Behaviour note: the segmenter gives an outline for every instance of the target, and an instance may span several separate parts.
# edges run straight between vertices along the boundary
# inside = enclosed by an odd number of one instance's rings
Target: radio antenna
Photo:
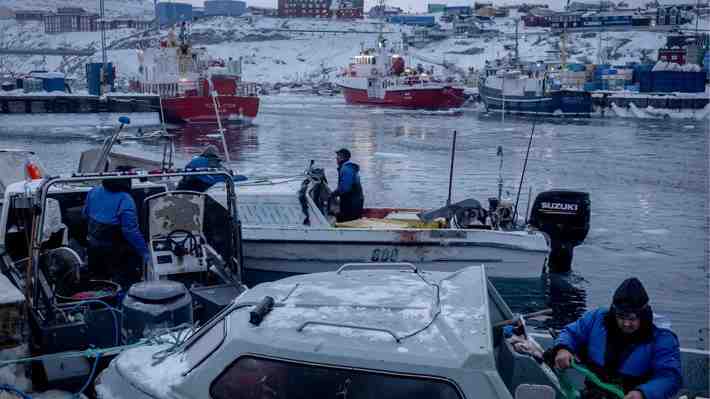
[[[536,125],[537,117],[533,121],[532,127],[526,154],[522,171],[516,198],[513,216],[513,224],[515,225],[516,223],[518,206],[520,197],[521,190],[525,174],[529,156],[529,154]]]

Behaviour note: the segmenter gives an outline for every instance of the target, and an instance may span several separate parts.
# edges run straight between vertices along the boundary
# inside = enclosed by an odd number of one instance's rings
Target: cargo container
[[[639,87],[641,92],[673,92],[696,93],[705,92],[705,84],[706,72],[668,71],[641,71],[639,74]]]
[[[102,78],[101,73],[103,65],[102,63],[90,63],[86,65],[87,86],[90,95],[101,95],[107,93],[102,93]],[[107,63],[107,72],[105,75],[106,82],[104,83],[109,86],[109,91],[114,91],[115,72],[112,63]]]
[[[61,92],[65,92],[65,77],[63,73],[55,72],[42,72],[40,73],[30,73],[32,78],[40,79],[42,82],[42,90],[49,92],[57,91]]]

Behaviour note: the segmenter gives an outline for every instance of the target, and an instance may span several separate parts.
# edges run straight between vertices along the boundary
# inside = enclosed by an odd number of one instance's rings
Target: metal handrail
[[[316,321],[306,321],[296,330],[300,332],[307,326],[310,325],[320,325],[325,326],[346,328],[386,333],[390,335],[394,338],[397,343],[400,343],[401,339],[392,331],[388,329],[376,327],[363,326],[335,323]]]
[[[370,263],[348,263],[344,264],[337,270],[336,274],[339,274],[346,269],[353,268],[359,268],[366,269],[371,267],[374,269],[375,267],[380,268],[384,267],[387,268],[396,268],[400,269],[407,268],[415,273],[419,272],[418,268],[410,262],[372,262]]]

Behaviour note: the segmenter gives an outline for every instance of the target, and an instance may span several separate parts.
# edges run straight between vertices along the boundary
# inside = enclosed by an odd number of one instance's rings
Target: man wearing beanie
[[[198,175],[194,176],[185,176],[179,183],[177,189],[190,191],[205,192],[216,183],[224,181],[224,176],[220,175]],[[185,169],[202,169],[206,168],[223,169],[222,162],[217,147],[213,145],[208,145],[200,155],[192,159],[185,167]]]
[[[571,361],[576,358],[604,381],[614,383],[621,386],[626,394],[625,399],[669,399],[681,388],[682,378],[679,345],[677,338],[672,331],[653,325],[653,314],[646,291],[638,278],[628,278],[618,287],[614,295],[612,304],[609,309],[602,308],[588,312],[580,319],[566,326],[555,341],[553,349],[554,366],[561,369],[570,368]],[[582,398],[608,398],[607,394],[588,381]]]

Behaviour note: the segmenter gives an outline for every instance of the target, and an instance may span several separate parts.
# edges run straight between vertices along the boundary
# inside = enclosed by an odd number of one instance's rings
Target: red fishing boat
[[[396,107],[430,109],[440,109],[459,108],[465,101],[463,88],[441,80],[421,70],[413,70],[406,67],[404,58],[387,50],[384,39],[380,36],[377,48],[373,49],[363,50],[359,55],[354,57],[337,82],[341,89],[348,104],[361,104]]]
[[[136,84],[141,92],[157,94],[161,97],[161,111],[165,120],[171,123],[217,123],[217,117],[223,122],[248,124],[257,116],[259,105],[256,84],[242,81],[242,70],[241,59],[222,59],[209,57],[205,48],[198,48],[191,45],[184,24],[178,37],[171,29],[166,39],[162,41],[159,48],[140,50],[138,55],[139,67],[139,78]]]

